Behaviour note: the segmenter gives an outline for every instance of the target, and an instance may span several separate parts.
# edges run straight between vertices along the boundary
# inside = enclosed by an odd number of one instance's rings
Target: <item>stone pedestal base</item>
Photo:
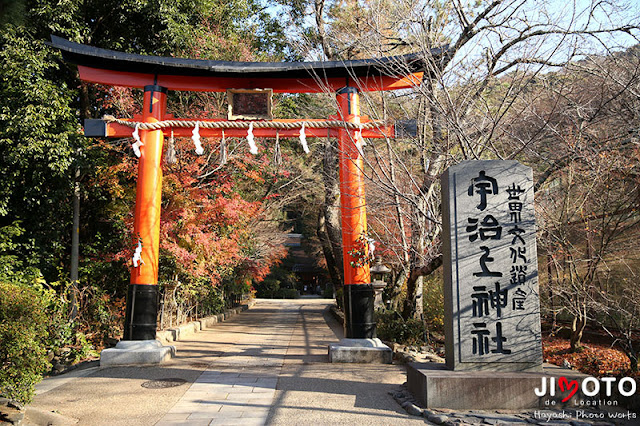
[[[566,392],[556,392],[554,397],[548,395],[537,397],[534,390],[541,387],[542,378],[556,377],[556,381],[562,375],[569,380],[576,379],[580,381],[585,375],[574,371],[545,365],[542,372],[461,371],[450,371],[441,363],[412,363],[407,365],[407,385],[413,396],[427,408],[439,408],[465,410],[493,410],[497,409],[514,410],[537,408],[552,408],[575,407],[582,395],[579,391],[567,403],[562,403],[562,399],[566,397]]]
[[[167,361],[175,356],[176,350],[175,346],[163,346],[158,340],[127,340],[118,342],[115,348],[106,349],[101,352],[100,367],[105,367],[129,365],[155,365]]]
[[[329,362],[334,363],[371,363],[392,364],[393,353],[391,349],[376,338],[372,339],[354,339],[344,338],[338,343],[329,345]]]

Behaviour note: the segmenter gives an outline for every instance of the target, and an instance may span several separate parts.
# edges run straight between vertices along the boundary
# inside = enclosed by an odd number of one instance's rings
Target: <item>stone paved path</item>
[[[298,314],[306,305],[282,301],[262,301],[257,307],[228,322],[215,326],[215,346],[220,354],[161,420],[156,425],[161,426],[181,424],[204,425],[264,425],[274,398],[279,375],[294,330]]]
[[[338,341],[342,336],[341,328],[325,309],[333,302],[321,299],[300,299],[292,301],[260,300],[255,307],[211,328],[203,330],[176,344],[178,352],[176,358],[161,367],[126,367],[94,369],[74,377],[65,377],[44,381],[31,407],[33,415],[33,424],[43,424],[44,414],[55,412],[56,424],[107,425],[157,425],[288,424],[403,424],[412,425],[425,424],[424,419],[409,416],[388,393],[405,380],[404,367],[398,366],[328,365],[327,345]],[[149,382],[184,381],[181,385],[173,387],[145,387]]]
[[[184,424],[194,425],[333,424],[398,424],[424,424],[424,420],[408,416],[386,392],[405,380],[403,367],[396,366],[328,365],[327,345],[337,341],[342,335],[342,329],[326,309],[328,305],[327,300],[303,299],[295,301],[262,301],[251,310],[243,313],[233,321],[216,326],[216,347],[221,353],[158,423],[157,426]]]

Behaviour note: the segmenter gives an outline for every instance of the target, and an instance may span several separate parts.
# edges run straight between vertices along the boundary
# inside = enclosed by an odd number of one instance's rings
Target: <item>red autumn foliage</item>
[[[172,258],[177,268],[172,274],[184,274],[199,279],[207,279],[215,286],[225,278],[261,280],[269,273],[271,266],[279,262],[286,253],[282,246],[261,235],[264,204],[273,197],[263,197],[261,188],[264,182],[275,177],[264,171],[260,158],[234,158],[224,167],[202,179],[203,171],[211,167],[208,156],[195,156],[191,139],[177,139],[174,144],[179,157],[175,165],[163,164],[163,187],[160,238],[161,255]],[[101,186],[105,187],[114,198],[122,199],[128,206],[128,211],[123,217],[125,229],[131,232],[133,224],[135,178],[137,174],[137,158],[133,156],[127,143],[113,149],[122,160],[101,170]],[[129,262],[133,249],[131,245],[114,254],[112,258]],[[134,241],[132,234],[127,241]]]
[[[249,279],[260,281],[269,273],[271,267],[287,254],[279,239],[269,235],[275,231],[264,224],[265,208],[279,196],[266,190],[279,178],[271,169],[267,155],[253,156],[232,155],[224,167],[217,168],[217,141],[202,139],[207,154],[196,156],[191,138],[174,140],[178,163],[171,165],[163,163],[163,184],[160,241],[161,257],[170,258],[175,267],[170,276],[159,279],[172,279],[177,274],[208,280],[215,285],[225,280],[242,281]],[[137,159],[132,154],[129,141],[124,140],[117,146],[106,144],[102,147],[111,150],[117,159],[100,171],[101,180],[99,184],[122,206],[126,206],[126,212],[120,211],[123,228],[132,233]],[[205,30],[194,45],[175,53],[179,56],[195,58],[211,58],[231,60],[255,60],[250,39],[227,40],[213,22],[204,21],[201,28]],[[184,93],[173,93],[168,105],[168,113],[177,117],[200,119],[226,116],[225,95],[213,93]],[[96,99],[106,111],[120,117],[134,117],[141,112],[141,91],[133,89],[97,85]],[[135,245],[129,244],[110,258],[130,262]],[[129,242],[136,240],[132,234],[122,239]],[[169,144],[165,140],[165,154]]]

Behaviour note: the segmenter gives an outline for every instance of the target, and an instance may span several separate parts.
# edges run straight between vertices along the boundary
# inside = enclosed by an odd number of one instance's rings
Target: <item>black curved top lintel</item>
[[[305,78],[320,76],[325,78],[340,77],[345,78],[367,76],[402,76],[426,71],[427,65],[425,58],[420,54],[416,53],[380,58],[337,61],[297,62],[236,62],[139,55],[104,49],[77,43],[51,35],[51,46],[60,50],[66,62],[94,68],[129,72],[167,75],[217,77],[238,77]],[[446,54],[447,46],[431,50],[432,57],[439,58]]]

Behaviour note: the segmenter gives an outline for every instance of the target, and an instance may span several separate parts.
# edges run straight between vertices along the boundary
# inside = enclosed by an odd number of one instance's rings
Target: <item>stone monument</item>
[[[533,183],[532,169],[514,161],[491,161],[465,161],[448,169],[442,177],[443,259],[444,273],[446,366],[435,363],[412,363],[407,366],[407,387],[428,408],[489,410],[498,409],[520,410],[547,406],[550,401],[564,408],[565,392],[540,397],[535,390],[546,380],[583,380],[579,373],[555,367],[542,367],[542,357]]]
[[[445,308],[445,338],[446,366],[452,370],[541,371],[542,360],[534,198],[532,169],[514,161],[489,160],[485,161],[465,161],[448,169],[442,177],[443,233]]]

